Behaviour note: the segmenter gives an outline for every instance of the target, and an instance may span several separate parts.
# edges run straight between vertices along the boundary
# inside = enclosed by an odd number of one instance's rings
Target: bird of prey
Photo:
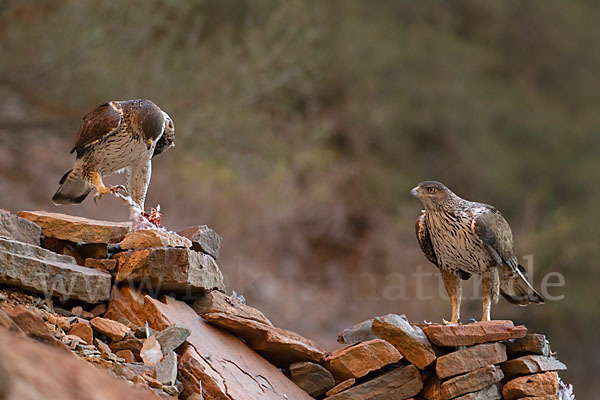
[[[174,146],[174,127],[172,119],[152,101],[138,99],[125,101],[110,101],[99,106],[83,116],[72,152],[76,152],[75,166],[61,178],[59,188],[51,200],[56,204],[77,204],[82,202],[94,187],[97,199],[108,193],[116,193],[123,186],[106,187],[103,182],[103,178],[115,173],[126,172],[127,178],[127,190],[135,204],[143,211],[146,194],[151,175],[151,158]]]
[[[513,238],[510,226],[497,209],[490,205],[464,200],[441,183],[433,181],[425,181],[410,191],[411,196],[419,199],[425,208],[417,219],[415,226],[416,234],[420,246],[427,259],[440,269],[444,285],[451,301],[452,309],[451,323],[456,323],[460,321],[461,280],[469,279],[471,275],[482,275],[483,321],[490,321],[491,302],[497,303],[499,292],[509,303],[521,305],[544,302],[541,296],[534,290],[525,277],[525,270],[518,262],[514,250]]]

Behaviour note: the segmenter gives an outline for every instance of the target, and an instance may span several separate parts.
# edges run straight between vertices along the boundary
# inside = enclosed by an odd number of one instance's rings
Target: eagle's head
[[[165,118],[164,125],[164,130],[162,135],[156,145],[154,150],[153,157],[175,146],[175,136],[174,134],[175,130],[173,122],[169,115],[163,112]]]
[[[422,202],[425,207],[434,207],[443,205],[453,196],[453,192],[440,182],[434,181],[426,181],[422,182],[410,191],[411,197],[418,198]]]

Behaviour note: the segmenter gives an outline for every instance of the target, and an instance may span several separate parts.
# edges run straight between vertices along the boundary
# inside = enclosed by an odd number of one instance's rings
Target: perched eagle
[[[113,101],[100,105],[83,117],[72,152],[76,152],[76,159],[73,169],[67,172],[60,180],[60,187],[51,200],[56,204],[74,204],[81,203],[94,187],[96,191],[96,198],[123,188],[122,186],[106,187],[103,182],[103,177],[124,171],[127,175],[127,190],[133,200],[143,212],[146,194],[151,175],[151,158],[174,146],[174,126],[171,118],[152,101],[139,99],[126,101]]]
[[[444,284],[450,298],[452,306],[451,322],[455,323],[460,321],[461,286],[460,279],[467,280],[472,274],[482,275],[482,288],[483,308],[482,321],[490,321],[490,311],[492,302],[496,303],[500,292],[509,303],[521,305],[545,302],[542,298],[532,287],[525,278],[525,270],[518,262],[514,250],[513,238],[510,226],[497,209],[489,205],[465,200],[455,194],[443,184],[435,181],[428,181],[421,183],[410,192],[411,196],[419,199],[425,207],[415,224],[417,240],[425,256],[440,269]]]

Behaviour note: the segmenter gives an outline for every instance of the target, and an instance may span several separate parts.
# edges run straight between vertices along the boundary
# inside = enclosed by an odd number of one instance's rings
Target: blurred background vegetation
[[[151,98],[175,119],[177,146],[155,160],[147,207],[162,204],[164,226],[176,230],[192,224],[208,224],[225,237],[220,263],[230,288],[245,295],[249,303],[263,310],[279,326],[290,328],[333,348],[338,331],[352,324],[387,312],[404,313],[414,322],[449,318],[450,305],[439,293],[440,281],[435,269],[420,253],[412,229],[421,204],[408,198],[408,191],[422,179],[440,179],[461,196],[497,205],[512,225],[519,255],[534,255],[534,285],[539,288],[546,273],[561,272],[567,284],[548,291],[565,299],[522,309],[502,302],[494,310],[494,318],[510,318],[546,335],[570,370],[563,375],[581,397],[600,390],[597,375],[600,369],[599,251],[600,87],[600,4],[595,1],[369,1],[229,0],[183,1],[135,0],[127,2],[88,1],[0,0],[0,207],[12,210],[41,209],[115,220],[127,219],[127,211],[115,200],[58,208],[49,203],[59,178],[74,162],[69,152],[83,114],[104,101],[134,98]],[[464,305],[463,318],[480,317],[480,301],[471,299]],[[415,271],[433,274],[419,281]],[[472,282],[464,293],[477,293]]]

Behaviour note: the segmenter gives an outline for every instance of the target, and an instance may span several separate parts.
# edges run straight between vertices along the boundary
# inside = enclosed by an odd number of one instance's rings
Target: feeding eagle
[[[103,182],[103,178],[115,173],[126,172],[127,178],[127,190],[133,200],[143,212],[146,194],[151,175],[151,158],[174,146],[174,126],[170,117],[151,101],[138,99],[126,101],[111,101],[97,107],[82,118],[76,141],[71,153],[76,152],[76,159],[73,169],[67,172],[60,180],[60,187],[51,200],[56,204],[77,204],[82,202],[94,187],[96,191],[96,197],[100,198],[105,194],[117,192],[123,186],[106,187]]]
[[[459,322],[461,297],[462,292],[460,279],[467,280],[472,274],[482,275],[482,286],[483,308],[482,321],[489,321],[492,302],[496,303],[500,292],[511,304],[525,305],[532,303],[544,303],[543,299],[532,287],[525,278],[525,270],[518,262],[515,254],[511,228],[497,209],[489,205],[465,200],[455,194],[443,184],[435,181],[428,181],[421,183],[410,192],[411,196],[419,199],[425,208],[416,221],[415,230],[420,247],[427,258],[440,269],[444,285],[451,301],[452,307],[451,323]]]

